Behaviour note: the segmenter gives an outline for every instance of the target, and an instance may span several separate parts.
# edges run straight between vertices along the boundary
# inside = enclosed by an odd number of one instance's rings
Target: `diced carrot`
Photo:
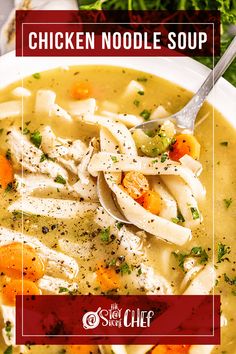
[[[36,252],[33,248],[27,245],[23,245],[23,247],[21,243],[13,243],[0,247],[0,268],[3,273],[10,277],[15,278],[21,278],[23,273],[24,278],[34,281],[39,279],[43,276],[45,272],[44,268],[44,264],[40,256]],[[23,263],[23,269],[21,268]]]
[[[149,189],[149,184],[147,179],[142,173],[134,171],[133,171],[126,173],[126,174],[122,182],[122,183],[124,187],[127,191],[130,196],[134,199],[138,199],[139,198],[146,193]]]
[[[97,280],[100,286],[102,291],[107,291],[119,288],[120,284],[120,279],[114,268],[104,266],[103,264],[99,264],[97,268],[96,274],[97,276]]]
[[[67,351],[65,351],[69,354],[97,354],[99,353],[98,346],[94,345],[71,345],[66,347]]]
[[[41,293],[39,289],[35,283],[29,280],[15,279],[13,279],[2,288],[2,292],[3,302],[6,305],[11,305],[9,306],[15,305],[15,299],[16,295],[40,295]]]
[[[175,142],[171,147],[169,155],[171,159],[177,161],[186,154],[187,154],[194,158],[195,159],[199,159],[200,155],[200,145],[197,140],[193,135],[187,134],[180,134],[175,137],[176,141]]]
[[[160,213],[161,209],[161,200],[160,196],[157,192],[149,190],[149,191],[144,194],[141,198],[137,199],[137,202],[142,205],[145,209],[156,215],[157,215]]]
[[[13,182],[14,178],[13,170],[11,162],[4,156],[2,155],[0,155],[0,187],[5,190],[9,184]]]
[[[91,85],[87,82],[75,82],[72,87],[71,92],[71,96],[76,99],[80,100],[81,99],[86,99],[90,97],[91,97],[92,91]]]
[[[187,354],[189,353],[190,345],[157,345],[151,352],[151,354]]]

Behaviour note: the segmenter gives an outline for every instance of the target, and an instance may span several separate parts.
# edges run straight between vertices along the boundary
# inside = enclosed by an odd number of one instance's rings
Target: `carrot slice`
[[[75,82],[72,87],[71,92],[71,96],[76,99],[80,100],[81,99],[86,99],[90,97],[91,97],[92,91],[91,85],[87,82]]]
[[[187,354],[189,353],[190,345],[157,345],[151,352],[151,354]]]
[[[9,283],[4,286],[3,285],[2,292],[3,302],[5,305],[9,305],[11,306],[15,305],[15,299],[16,295],[40,295],[41,293],[39,289],[35,283],[29,280],[16,279],[12,279]]]
[[[169,155],[171,159],[177,161],[186,154],[187,154],[194,158],[195,159],[199,159],[200,153],[200,145],[197,140],[193,135],[187,134],[181,134],[176,136],[176,140],[174,144],[171,147]]]
[[[0,268],[3,273],[10,277],[17,278],[21,278],[23,273],[24,278],[34,281],[40,279],[45,274],[44,264],[40,256],[36,252],[33,248],[27,245],[23,245],[23,247],[21,243],[13,243],[0,247]],[[21,268],[23,263],[23,269]]]
[[[97,354],[99,353],[98,346],[94,345],[71,345],[66,347],[68,354]]]
[[[144,194],[141,198],[137,199],[137,202],[142,205],[145,209],[156,215],[157,215],[160,213],[161,209],[161,200],[160,196],[157,192],[149,190],[149,191]]]
[[[124,187],[128,193],[133,199],[137,199],[141,197],[149,190],[149,184],[147,179],[142,173],[134,171],[133,171],[126,173],[126,174],[122,182],[122,183]]]
[[[13,170],[11,162],[4,156],[2,155],[0,155],[0,184],[1,188],[5,190],[9,184],[13,182],[14,178]]]
[[[109,268],[103,265],[104,264],[99,264],[96,272],[97,278],[97,280],[100,286],[102,291],[107,291],[119,288],[120,284],[120,280],[119,277],[114,268]]]

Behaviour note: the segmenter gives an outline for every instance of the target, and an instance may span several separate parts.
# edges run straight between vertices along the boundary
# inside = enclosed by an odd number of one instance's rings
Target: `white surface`
[[[0,88],[31,74],[62,66],[71,65],[110,65],[131,68],[159,76],[178,84],[183,87],[191,91],[195,92],[200,86],[209,72],[208,68],[193,59],[185,57],[137,57],[33,57],[15,57],[15,52],[12,52],[0,57]],[[232,86],[229,82],[221,78],[216,85],[214,89],[209,96],[208,100],[216,108],[236,127],[236,88]]]

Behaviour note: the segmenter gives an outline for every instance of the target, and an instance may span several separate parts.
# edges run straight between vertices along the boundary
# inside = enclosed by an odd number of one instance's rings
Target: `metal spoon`
[[[148,130],[156,130],[164,123],[166,119],[173,121],[179,131],[186,129],[193,133],[196,117],[206,98],[218,80],[224,73],[236,56],[236,36],[234,38],[225,52],[214,68],[207,77],[195,95],[190,100],[183,109],[171,116],[166,118],[152,120],[138,125],[131,129],[132,132],[137,129]],[[99,200],[104,209],[115,219],[123,223],[130,223],[125,217],[119,208],[114,196],[107,184],[104,177],[103,173],[99,173],[97,185]]]

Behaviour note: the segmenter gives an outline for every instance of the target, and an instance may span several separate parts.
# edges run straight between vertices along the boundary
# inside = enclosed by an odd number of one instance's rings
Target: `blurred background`
[[[221,13],[221,54],[223,53],[232,39],[232,37],[236,35],[236,0],[95,0],[0,0],[0,54],[2,55],[7,52],[14,49],[14,38],[15,34],[14,19],[14,12],[16,8],[31,9],[41,9],[54,10],[52,9],[65,10],[73,9],[92,10],[94,9],[99,10],[103,9],[110,10],[219,10]],[[236,59],[223,76],[235,86],[236,86]],[[210,56],[206,58],[194,58],[211,68],[212,68],[213,60]],[[215,58],[216,63],[219,58]]]

